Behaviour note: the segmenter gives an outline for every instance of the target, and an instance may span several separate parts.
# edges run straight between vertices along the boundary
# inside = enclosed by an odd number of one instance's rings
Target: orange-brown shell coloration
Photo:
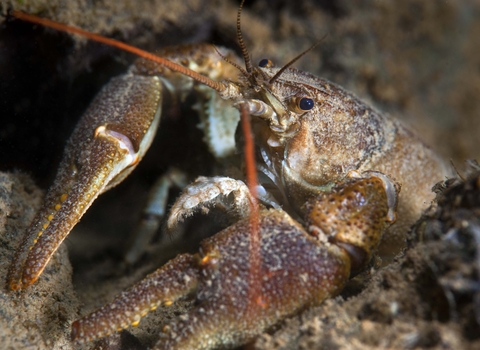
[[[343,181],[350,171],[376,171],[390,176],[403,187],[399,199],[397,221],[386,235],[381,250],[387,252],[397,251],[404,246],[404,234],[434,197],[430,187],[435,183],[453,174],[446,162],[421,141],[417,136],[400,122],[380,113],[340,87],[326,80],[292,68],[288,69],[272,84],[268,85],[268,80],[278,72],[278,68],[258,68],[266,78],[264,82],[281,107],[273,106],[277,115],[282,115],[286,121],[280,131],[270,125],[273,118],[262,116],[262,120],[256,122],[256,141],[262,151],[259,162],[263,162],[273,176],[269,176],[280,187],[292,215],[296,213],[302,217],[304,213],[302,206],[306,201],[322,191],[329,191],[334,184]],[[292,102],[302,97],[309,97],[316,103],[311,110],[303,111],[290,107]]]
[[[209,146],[216,158],[226,157],[242,146],[242,136],[233,137],[239,114],[234,109],[240,106],[251,115],[258,163],[257,170],[260,175],[259,200],[264,206],[259,215],[258,231],[260,242],[259,252],[252,251],[250,243],[254,229],[251,218],[246,217],[201,243],[200,253],[180,255],[105,306],[75,322],[72,327],[72,339],[79,342],[91,341],[138,323],[148,311],[193,294],[197,304],[188,313],[164,328],[155,349],[206,349],[243,344],[281,320],[340,292],[350,276],[366,266],[383,238],[382,253],[398,251],[403,245],[405,228],[413,222],[432,198],[430,186],[451,173],[444,162],[401,123],[381,114],[335,84],[293,68],[277,69],[269,62],[263,67],[253,67],[246,58],[246,68],[238,79],[234,69],[223,61],[211,45],[191,45],[162,51],[166,58],[212,79],[226,79],[220,84],[206,84],[204,79],[191,80],[177,69],[175,74],[156,64],[140,60],[124,75],[111,81],[100,93],[77,126],[68,144],[54,184],[48,193],[43,207],[28,230],[11,266],[8,278],[9,287],[14,290],[25,288],[35,282],[59,245],[98,195],[117,184],[129,174],[149,147],[158,125],[163,94],[162,85],[181,99],[192,88],[201,95],[198,109]],[[173,206],[172,215],[180,217],[211,205],[220,204],[227,209],[234,202],[238,213],[250,213],[248,205],[256,200],[243,192],[242,200],[228,200],[239,195],[243,182],[235,180],[239,191],[226,189],[219,177],[210,179],[215,185],[183,206]],[[192,198],[193,189],[202,187],[200,181],[187,187],[181,195],[182,200]],[[230,52],[220,49],[230,62],[237,62]],[[253,259],[260,261],[257,270],[251,268]],[[298,104],[307,97],[307,105]],[[199,82],[215,89],[200,86]]]
[[[9,287],[13,290],[22,289],[34,283],[42,272],[55,251],[100,193],[118,184],[131,172],[148,147],[159,119],[159,108],[161,104],[161,86],[157,78],[126,75],[115,79],[102,90],[77,126],[66,146],[63,159],[59,167],[54,185],[49,190],[42,208],[25,234],[22,244],[18,249],[9,271],[8,280]]]
[[[133,287],[120,295],[111,303],[75,322],[72,327],[72,339],[81,342],[93,340],[138,323],[147,312],[162,304],[167,305],[193,292],[198,305],[180,319],[165,327],[154,349],[207,349],[242,344],[283,319],[307,307],[320,304],[324,299],[337,295],[343,288],[351,273],[352,260],[357,265],[347,244],[359,244],[359,248],[368,254],[362,264],[368,262],[384,231],[391,224],[383,181],[375,176],[349,180],[331,193],[323,193],[308,206],[308,220],[318,223],[319,209],[338,232],[338,239],[333,233],[331,243],[311,234],[282,210],[262,210],[260,217],[260,269],[258,273],[258,294],[252,306],[249,297],[249,278],[251,258],[250,239],[251,224],[249,218],[242,220],[202,242],[199,254],[192,255],[186,254],[177,257]],[[339,206],[344,210],[353,208],[360,202],[362,215],[355,215],[355,211],[346,213],[344,218],[329,209],[332,205]],[[348,242],[348,234],[353,234],[354,239]],[[346,237],[341,235],[347,225]],[[367,237],[360,242],[362,236]]]

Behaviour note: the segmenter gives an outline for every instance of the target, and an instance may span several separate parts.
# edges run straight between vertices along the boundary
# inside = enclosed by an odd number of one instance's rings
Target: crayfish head
[[[322,192],[328,192],[334,184],[344,179],[350,171],[365,171],[373,168],[375,160],[388,146],[394,134],[394,127],[390,121],[349,93],[329,81],[292,68],[286,69],[278,76],[279,69],[267,66],[256,68],[256,85],[249,89],[246,98],[250,114],[259,118],[253,118],[255,141],[270,177],[283,193],[283,201],[288,203],[298,215],[303,216],[302,206],[306,201]]]
[[[298,130],[298,126],[302,116],[314,108],[315,104],[314,100],[308,96],[308,92],[303,89],[298,87],[294,81],[290,81],[283,78],[291,74],[291,68],[282,74],[282,78],[278,78],[273,82],[269,81],[280,70],[272,66],[256,67],[251,75],[251,79],[246,79],[242,93],[244,100],[241,102],[246,104],[250,115],[264,122],[270,130],[271,138],[267,139],[268,143],[273,147],[279,147],[284,145]]]

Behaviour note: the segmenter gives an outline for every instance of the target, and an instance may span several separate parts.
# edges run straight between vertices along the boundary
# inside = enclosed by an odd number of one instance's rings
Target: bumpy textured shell
[[[291,206],[302,218],[304,214],[302,207],[307,200],[322,191],[327,191],[336,183],[344,180],[349,171],[354,170],[361,172],[371,170],[381,172],[391,177],[401,185],[397,216],[397,222],[391,227],[382,244],[381,252],[398,251],[404,244],[404,236],[408,228],[420,215],[434,197],[431,188],[433,184],[452,174],[449,166],[405,126],[398,121],[378,112],[344,89],[324,79],[290,68],[285,71],[269,88],[278,100],[289,109],[285,111],[275,110],[279,114],[288,114],[289,125],[285,133],[274,133],[265,121],[257,122],[256,131],[257,142],[269,158],[264,160],[279,178]],[[314,99],[315,105],[310,111],[300,111],[292,104],[303,96]],[[270,78],[279,70],[276,68],[258,68]]]

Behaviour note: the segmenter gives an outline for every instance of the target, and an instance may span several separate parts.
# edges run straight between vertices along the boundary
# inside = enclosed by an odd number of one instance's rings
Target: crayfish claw
[[[11,290],[23,289],[32,284],[37,280],[56,250],[93,202],[100,194],[116,185],[130,173],[148,148],[154,135],[160,118],[161,86],[157,77],[144,77],[128,74],[112,80],[98,95],[81,119],[68,142],[54,183],[47,193],[43,206],[28,229],[21,244],[16,253],[8,274],[8,285]]]
[[[327,241],[335,244],[346,250],[350,257],[352,264],[352,274],[357,273],[363,269],[371,259],[388,227],[393,225],[400,186],[384,174],[376,172],[366,172],[361,174],[351,174],[343,183],[333,187],[330,192],[322,193],[306,204],[306,225],[311,231],[320,232],[325,236]]]

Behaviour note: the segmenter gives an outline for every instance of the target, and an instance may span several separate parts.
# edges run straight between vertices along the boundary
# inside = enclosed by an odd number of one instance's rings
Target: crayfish
[[[398,121],[385,116],[334,83],[290,67],[302,54],[279,69],[269,60],[261,60],[258,66],[252,64],[241,34],[239,9],[237,33],[244,58],[244,68],[230,50],[201,44],[164,49],[157,56],[69,27],[16,12],[15,17],[82,35],[126,49],[141,56],[124,75],[113,79],[102,89],[81,119],[68,142],[54,183],[47,193],[44,205],[27,231],[9,271],[8,284],[13,291],[26,288],[38,279],[54,252],[97,197],[123,180],[135,167],[148,149],[160,123],[162,99],[170,93],[181,95],[195,88],[205,108],[198,109],[209,146],[216,158],[230,155],[245,144],[247,182],[229,177],[201,177],[186,187],[171,209],[167,226],[171,228],[194,212],[220,205],[236,218],[234,224],[202,242],[198,253],[178,256],[106,305],[72,324],[72,340],[82,342],[91,341],[138,323],[145,314],[161,305],[168,305],[193,294],[197,305],[189,312],[165,327],[155,348],[182,349],[187,348],[206,349],[243,344],[285,318],[339,293],[350,278],[365,268],[377,250],[382,254],[397,251],[405,244],[403,234],[433,197],[430,187],[451,173],[445,163],[414,134]],[[246,127],[244,135],[231,129],[240,119],[239,110]]]

